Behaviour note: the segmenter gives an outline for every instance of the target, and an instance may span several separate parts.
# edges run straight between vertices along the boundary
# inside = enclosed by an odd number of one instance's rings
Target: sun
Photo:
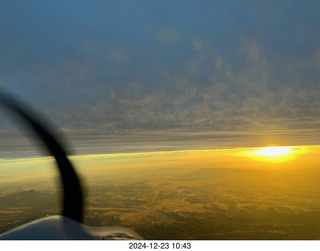
[[[279,146],[274,146],[272,147],[264,147],[260,149],[254,151],[258,154],[258,155],[266,157],[275,157],[284,156],[289,154],[292,152],[291,147]]]
[[[272,146],[268,147],[257,147],[246,150],[241,152],[240,155],[243,156],[249,157],[257,161],[270,162],[284,162],[289,161],[295,158],[298,151],[294,148],[296,147],[288,146]]]

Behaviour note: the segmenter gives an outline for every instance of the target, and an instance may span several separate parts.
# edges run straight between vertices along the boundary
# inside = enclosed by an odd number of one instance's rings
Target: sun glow
[[[269,157],[274,157],[287,155],[291,153],[292,152],[291,147],[264,147],[264,148],[257,150],[254,151],[259,155]]]
[[[292,160],[296,158],[298,154],[302,152],[302,151],[301,147],[297,148],[298,147],[286,146],[273,146],[271,147],[265,147],[253,148],[247,151],[244,151],[240,153],[240,155],[252,158],[253,159],[258,161],[277,162],[284,162]]]

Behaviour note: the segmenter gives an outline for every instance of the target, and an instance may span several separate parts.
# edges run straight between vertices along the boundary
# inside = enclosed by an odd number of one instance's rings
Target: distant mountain
[[[26,207],[31,208],[36,207],[37,209],[41,209],[41,208],[45,209],[50,208],[56,208],[55,204],[57,204],[55,196],[57,195],[40,192],[33,189],[27,190],[20,190],[19,188],[19,191],[15,193],[10,194],[0,197],[0,206],[1,210],[4,210],[9,208]]]

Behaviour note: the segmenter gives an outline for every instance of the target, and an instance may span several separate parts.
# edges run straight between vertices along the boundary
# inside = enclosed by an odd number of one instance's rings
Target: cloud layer
[[[318,97],[320,92],[320,19],[317,12],[320,4],[314,1],[275,2],[258,3],[254,0],[230,3],[205,1],[162,2],[96,1],[46,1],[16,2],[2,4],[0,12],[0,34],[1,38],[0,61],[0,84],[19,94],[40,108],[66,131],[79,132],[160,132],[169,131],[191,133],[207,132],[211,133],[224,131],[238,133],[281,131],[317,133],[320,123],[320,102]],[[0,127],[5,128],[4,121]]]

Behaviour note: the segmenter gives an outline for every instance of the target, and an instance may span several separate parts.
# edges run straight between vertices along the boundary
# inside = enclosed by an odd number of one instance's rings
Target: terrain
[[[127,168],[118,169],[101,169],[95,172],[81,171],[86,190],[85,225],[102,226],[119,225],[131,228],[147,239],[194,239],[213,240],[218,239],[231,240],[235,239],[248,240],[256,239],[273,240],[291,240],[320,239],[320,200],[319,195],[320,185],[317,181],[320,173],[317,169],[309,169],[302,171],[298,169],[274,170],[255,170],[224,168],[151,168],[147,169]],[[35,185],[29,184],[0,194],[0,233],[5,231],[21,224],[40,217],[59,213],[59,187],[52,186],[51,190],[45,187],[45,183]]]

